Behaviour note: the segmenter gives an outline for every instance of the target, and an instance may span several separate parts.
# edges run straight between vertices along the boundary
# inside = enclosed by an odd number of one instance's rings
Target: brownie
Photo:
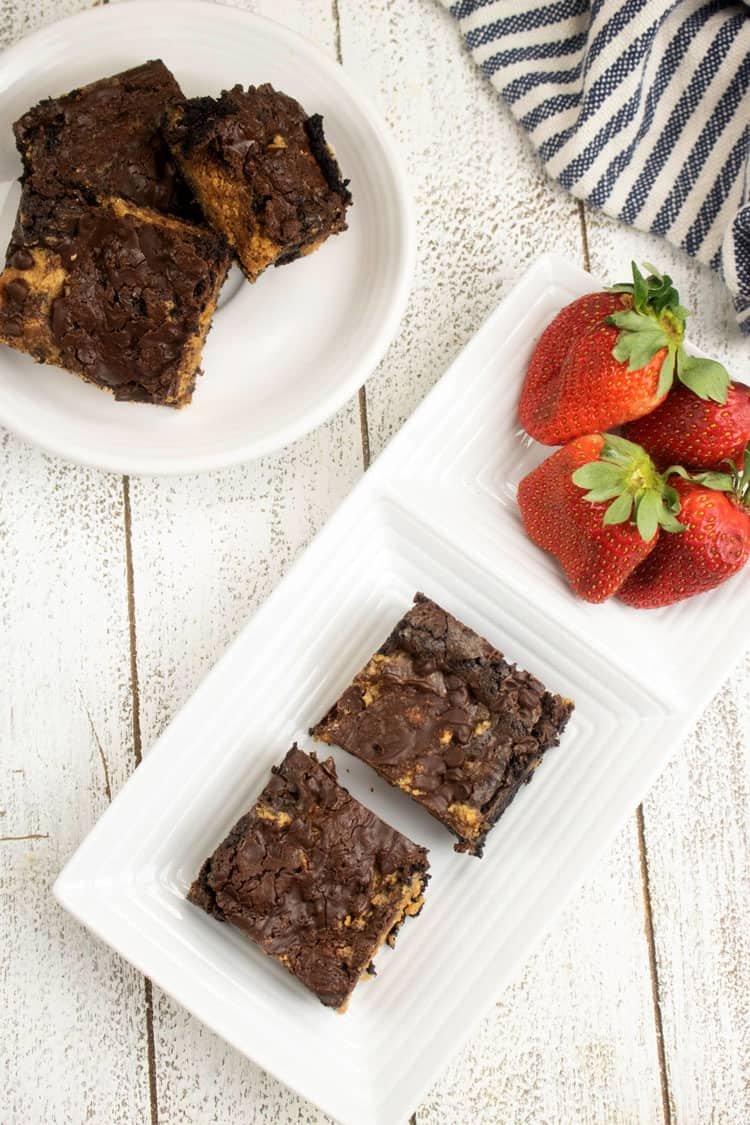
[[[220,921],[232,924],[279,962],[327,1006],[343,1011],[362,974],[372,973],[372,958],[387,939],[391,944],[405,916],[419,914],[428,877],[427,852],[394,829],[353,798],[338,782],[333,760],[319,762],[314,754],[308,756],[294,745],[277,768],[252,809],[242,817],[203,865],[189,892],[189,900]]]
[[[266,84],[246,89],[239,85],[215,98],[201,97],[173,105],[168,111],[165,134],[183,174],[209,222],[225,235],[251,282],[269,265],[286,263],[317,248],[330,235],[346,229],[346,209],[352,199],[331,148],[326,144],[321,115],[309,116],[297,101]]]
[[[13,126],[26,174],[35,176],[38,190],[50,195],[65,195],[73,188],[98,198],[118,196],[165,213],[185,214],[190,209],[190,197],[161,134],[160,124],[169,106],[184,98],[177,81],[161,60],[155,60],[61,96],[44,100],[24,114]]]
[[[422,594],[416,594],[413,608],[398,622],[390,636],[311,734],[323,742],[337,744],[372,766],[386,781],[402,789],[459,837],[454,850],[481,856],[488,832],[523,784],[529,782],[545,751],[558,742],[573,709],[573,703],[547,691],[534,676],[510,663],[488,642]]]
[[[190,401],[204,341],[231,258],[225,242],[212,231],[117,198],[94,205],[77,193],[51,198],[35,191],[35,177],[26,178],[5,269],[0,276],[0,340],[41,362],[60,366],[113,393],[117,399],[181,406]]]

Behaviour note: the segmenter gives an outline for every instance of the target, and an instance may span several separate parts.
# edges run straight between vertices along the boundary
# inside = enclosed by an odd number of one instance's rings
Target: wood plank
[[[750,814],[747,807],[750,788],[750,657],[738,668],[644,803],[644,823],[669,1099],[675,1122],[747,1120],[750,1115],[750,1008]],[[736,329],[730,299],[718,278],[660,240],[628,229],[601,215],[589,214],[588,224],[592,271],[614,281],[628,275],[630,260],[652,261],[675,278],[686,306],[695,311],[688,325],[693,342],[726,364],[735,377],[748,379],[747,344]]]
[[[138,665],[142,735],[145,752],[202,677],[342,499],[362,472],[358,413],[355,399],[326,425],[280,454],[249,466],[197,477],[171,480],[132,480],[131,485]],[[159,1118],[171,1122],[246,1121],[311,1122],[323,1120],[313,1109],[228,1046],[156,988],[154,992],[154,1030]]]
[[[343,66],[367,81],[370,93],[380,104],[405,153],[421,219],[418,279],[400,337],[367,387],[369,428],[374,451],[378,451],[532,259],[551,248],[582,261],[581,230],[577,204],[543,177],[525,140],[468,56],[457,48],[457,30],[448,15],[437,7],[391,5],[384,0],[363,7],[352,0],[341,0]],[[661,1099],[635,822],[630,823],[605,861],[527,965],[522,978],[505,993],[494,1015],[459,1057],[417,1113],[417,1122],[529,1121],[661,1121]]]
[[[0,710],[0,891],[3,921],[0,961],[4,1000],[0,1012],[0,1032],[5,1062],[2,1119],[11,1122],[78,1122],[92,1120],[130,1125],[149,1116],[142,977],[85,931],[55,904],[50,888],[61,867],[101,814],[133,766],[130,718],[130,672],[124,572],[121,479],[62,464],[0,430],[0,627],[3,637],[4,672]]]
[[[194,479],[132,482],[133,535],[141,731],[147,749],[201,678],[351,488],[362,471],[359,413],[356,398],[323,426],[276,457],[265,458],[256,464]],[[154,988],[154,1035],[158,1113],[161,1120],[192,1123],[235,1120],[319,1123],[327,1118],[227,1045],[159,990]],[[247,3],[241,1],[235,5],[265,14],[301,32],[331,55],[335,55],[335,23],[329,2],[300,3],[295,1]],[[244,83],[262,80],[262,76],[239,75]]]
[[[194,477],[130,480],[131,493],[141,731],[145,750],[149,747],[201,679],[348,492],[361,474],[361,448],[356,400],[352,400],[331,421],[279,454],[249,465]]]
[[[143,977],[87,933],[54,904],[50,888],[61,867],[98,818],[133,766],[121,479],[63,464],[0,430],[0,571],[3,575],[0,605],[7,673],[0,716],[0,778],[0,894],[5,922],[0,963],[7,998],[0,1020],[6,1060],[4,1118],[10,1122],[105,1121],[125,1125],[148,1118],[149,1108]],[[39,27],[89,6],[80,0],[43,0],[34,4],[0,4],[0,45],[6,46]]]
[[[418,214],[418,258],[414,288],[398,337],[367,386],[369,426],[373,455],[378,453],[523,271],[543,251],[553,249],[580,258],[580,231],[576,202],[541,176],[529,148],[499,105],[497,97],[462,48],[454,22],[437,4],[397,4],[376,0],[364,5],[355,0],[339,0],[343,65],[377,106],[390,128],[404,159]]]
[[[741,1122],[750,1119],[750,765],[750,656],[741,664],[703,718],[682,752],[677,756],[645,802],[645,825],[665,1052],[673,1116],[675,1122]]]

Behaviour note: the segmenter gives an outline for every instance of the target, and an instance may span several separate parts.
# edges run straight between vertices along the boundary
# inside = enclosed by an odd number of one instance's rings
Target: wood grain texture
[[[33,0],[33,2],[16,2],[16,0],[0,0],[0,46],[5,47],[19,39],[46,25],[93,5],[85,0]]]
[[[730,1123],[750,1121],[750,753],[750,659],[744,660],[704,716],[683,751],[673,761],[645,802],[644,811],[669,1090],[674,1121]]]
[[[103,1121],[125,1125],[142,1121],[147,1107],[142,977],[80,927],[55,904],[50,888],[61,867],[133,769],[120,479],[50,459],[5,432],[0,434],[0,626],[3,638],[3,676],[0,733],[0,900],[2,906],[0,1039],[3,1045],[3,1121],[14,1123]]]
[[[415,283],[398,338],[367,385],[369,426],[372,454],[376,456],[526,267],[543,251],[554,249],[580,261],[580,232],[576,202],[543,179],[529,147],[500,108],[494,92],[461,49],[456,27],[446,11],[428,0],[406,4],[384,0],[339,0],[343,66],[370,96],[389,125],[405,162],[416,204],[419,239]]]
[[[54,902],[50,889],[58,872],[134,767],[133,756],[121,480],[69,465],[40,453],[0,430],[0,572],[3,577],[0,605],[7,669],[0,719],[0,837],[30,835],[32,839],[0,840],[0,890],[4,922],[0,959],[3,999],[0,1035],[4,1046],[4,1119],[13,1123],[103,1121],[125,1125],[146,1119],[149,1105],[143,977],[70,919]],[[40,0],[21,4],[0,3],[0,45],[5,46],[40,27],[89,6],[80,0]]]
[[[300,440],[278,457],[265,458],[252,465],[196,477],[131,481],[138,664],[143,745],[147,749],[214,662],[352,486],[361,471],[358,417],[354,400],[315,434]]]

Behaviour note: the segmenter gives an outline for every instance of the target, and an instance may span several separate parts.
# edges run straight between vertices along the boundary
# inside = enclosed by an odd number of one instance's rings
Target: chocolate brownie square
[[[44,100],[24,114],[13,126],[26,175],[34,175],[38,190],[50,195],[64,195],[74,189],[96,199],[117,196],[159,211],[191,217],[191,196],[187,191],[161,133],[160,124],[169,106],[182,102],[183,96],[177,81],[161,60],[154,60],[114,76],[100,80],[62,96]]]
[[[4,271],[0,275],[0,341],[42,362],[62,367],[111,392],[117,399],[148,402],[179,407],[189,403],[199,368],[203,344],[230,261],[228,247],[214,232],[117,198],[92,205],[78,193],[51,198],[35,190],[35,176],[26,180]]]
[[[346,210],[352,199],[331,149],[326,143],[320,115],[308,115],[298,102],[267,84],[246,89],[239,85],[215,98],[200,97],[169,107],[165,135],[182,172],[209,222],[223,234],[234,250],[248,279],[254,281],[268,265],[285,263],[313,251],[332,234],[346,230]]]
[[[398,622],[390,636],[324,718],[310,731],[318,740],[341,746],[373,767],[386,781],[402,789],[459,837],[454,850],[481,856],[488,832],[523,784],[529,782],[545,751],[557,744],[573,709],[573,703],[547,691],[534,676],[510,663],[487,641],[423,595],[416,594],[414,607]]]
[[[385,940],[391,944],[405,917],[419,913],[428,876],[427,852],[394,829],[353,798],[338,782],[333,760],[321,761],[300,751],[295,744],[277,768],[252,809],[242,817],[202,867],[189,892],[189,900],[220,921],[230,923],[277,960],[327,1006],[343,1011],[359,980],[372,970],[372,959]]]

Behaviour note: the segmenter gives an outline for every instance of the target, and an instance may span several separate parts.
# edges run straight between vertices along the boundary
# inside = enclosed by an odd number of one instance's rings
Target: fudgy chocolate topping
[[[569,702],[548,692],[534,676],[509,664],[498,650],[423,595],[417,595],[414,606],[395,628],[387,641],[312,733],[323,740],[340,745],[371,765],[392,784],[398,784],[470,844],[467,850],[479,851],[486,832],[521,784],[530,777],[543,752],[557,742],[573,708]],[[469,806],[478,816],[467,821],[465,807]]]
[[[184,213],[188,197],[160,131],[160,122],[168,106],[182,100],[182,93],[174,77],[159,59],[62,96],[45,100],[24,114],[14,125],[15,136],[28,174],[34,175],[41,190],[56,195],[72,188],[94,192],[97,197],[120,196],[164,212]]]
[[[8,265],[32,258],[35,247],[51,251],[66,275],[62,293],[51,304],[49,336],[59,350],[59,362],[93,381],[117,389],[118,397],[152,400],[168,397],[176,385],[186,342],[198,331],[201,314],[218,276],[227,270],[228,256],[223,240],[203,229],[145,212],[132,213],[124,206],[91,205],[79,194],[51,199],[36,191],[36,177],[27,178],[8,255]],[[5,286],[8,301],[17,303],[30,287],[20,276]],[[14,334],[4,309],[2,328]]]
[[[53,303],[52,332],[64,359],[77,361],[91,379],[113,386],[135,381],[144,386],[160,384],[177,368],[186,339],[197,330],[199,310],[194,291],[205,279],[205,267],[196,247],[161,229],[144,225],[128,215],[118,219],[105,209],[83,213],[75,237],[57,246],[69,268],[72,258],[79,262],[64,294]],[[171,312],[172,306],[183,310],[183,314],[175,319]]]
[[[264,235],[279,245],[301,246],[313,236],[343,223],[344,212],[351,199],[347,184],[342,178],[335,158],[326,144],[319,114],[309,119],[300,103],[267,84],[245,90],[239,84],[217,98],[198,98],[184,103],[179,124],[167,133],[169,141],[189,157],[202,148],[228,170],[232,176],[249,184],[253,195],[253,210]]]
[[[321,763],[294,747],[276,770],[254,808],[239,821],[203,867],[188,897],[215,917],[238,927],[270,954],[277,957],[327,1005],[339,1008],[367,967],[395,908],[413,874],[427,871],[426,851],[380,820],[338,784],[332,760]]]

